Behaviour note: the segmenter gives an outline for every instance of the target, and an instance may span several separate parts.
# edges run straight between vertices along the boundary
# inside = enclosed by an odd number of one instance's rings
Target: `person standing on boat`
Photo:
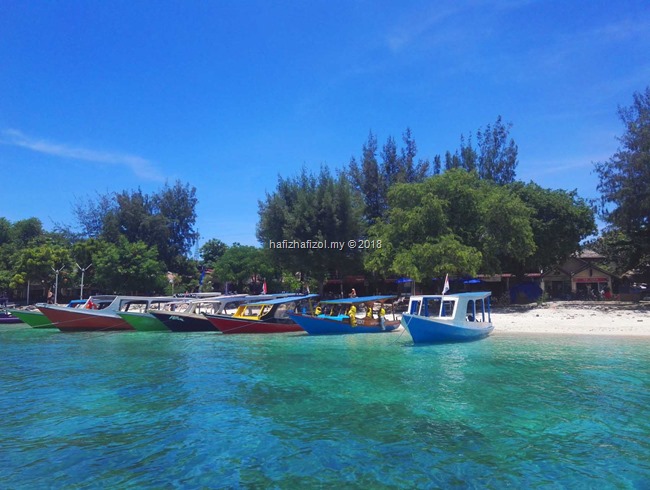
[[[385,318],[386,312],[384,307],[383,304],[380,307],[378,314],[379,319],[379,323],[381,327],[382,330],[385,330]]]
[[[349,297],[354,298],[358,297],[357,296],[356,290],[353,287],[351,291],[351,292],[349,296]]]
[[[349,317],[351,326],[354,327],[356,326],[356,307],[353,303],[351,305],[347,312],[346,313]]]

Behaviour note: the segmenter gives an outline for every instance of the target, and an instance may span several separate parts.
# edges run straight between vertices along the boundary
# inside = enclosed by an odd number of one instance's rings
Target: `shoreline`
[[[650,337],[650,302],[633,303],[616,301],[552,301],[537,305],[515,305],[504,307],[494,307],[490,315],[495,328],[491,335],[502,333],[568,334],[577,335]]]

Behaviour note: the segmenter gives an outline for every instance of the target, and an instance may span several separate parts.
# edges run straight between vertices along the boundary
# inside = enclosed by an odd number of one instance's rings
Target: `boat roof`
[[[411,296],[410,298],[411,300],[415,299],[416,300],[426,298],[458,298],[473,299],[484,298],[490,296],[492,292],[486,291],[481,292],[462,292],[442,295],[440,294],[430,294]]]
[[[320,303],[327,304],[351,304],[371,302],[382,302],[391,299],[396,298],[396,295],[378,295],[376,296],[371,296],[348,298],[344,298],[333,300],[325,300]]]
[[[285,297],[270,299],[269,300],[257,301],[252,303],[248,303],[248,306],[273,305],[308,299],[314,298],[320,296],[317,294],[309,294],[305,295],[297,295]]]

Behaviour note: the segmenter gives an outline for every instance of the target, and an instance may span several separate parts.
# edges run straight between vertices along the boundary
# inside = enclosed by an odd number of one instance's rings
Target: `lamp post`
[[[83,269],[79,264],[75,262],[76,266],[78,267],[82,274],[81,276],[80,295],[80,299],[83,299],[83,295],[84,281],[85,271],[91,267],[92,263],[87,266]]]
[[[51,267],[52,269],[55,273],[55,287],[54,300],[54,304],[58,304],[58,285],[59,273],[66,267],[62,265],[59,269],[54,269],[54,267]]]

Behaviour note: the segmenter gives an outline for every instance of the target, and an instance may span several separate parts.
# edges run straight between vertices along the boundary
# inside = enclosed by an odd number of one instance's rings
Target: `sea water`
[[[650,339],[567,336],[494,335],[481,341],[461,344],[414,346],[407,333],[314,337],[298,334],[236,335],[139,332],[63,334],[57,331],[0,326],[0,488],[330,488],[650,488]]]

